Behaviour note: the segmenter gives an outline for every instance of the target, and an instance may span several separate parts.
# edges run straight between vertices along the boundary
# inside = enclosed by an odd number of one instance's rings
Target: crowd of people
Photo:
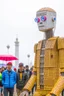
[[[6,68],[2,67],[1,69],[0,67],[0,96],[13,96],[14,92],[15,85],[16,87],[17,92],[16,90],[17,93],[17,96],[19,96],[23,88],[31,76],[32,74],[33,66],[29,71],[29,67],[27,64],[25,67],[23,63],[19,63],[19,66],[18,71],[15,67],[13,71],[12,69],[12,62],[8,62]],[[30,94],[30,93],[29,92],[29,94]]]

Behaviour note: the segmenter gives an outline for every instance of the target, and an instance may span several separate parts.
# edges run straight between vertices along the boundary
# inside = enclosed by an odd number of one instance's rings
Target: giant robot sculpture
[[[64,88],[64,38],[56,37],[54,37],[54,29],[56,25],[56,13],[53,9],[49,8],[43,8],[37,11],[35,20],[37,23],[39,31],[45,32],[45,35],[46,39],[44,40],[39,41],[34,47],[35,57],[34,65],[33,74],[30,79],[27,83],[23,89],[23,92],[19,95],[22,96],[28,96],[28,91],[29,93],[32,89],[32,88],[36,82],[36,91],[35,91],[33,96],[60,96],[60,95]],[[63,93],[61,94],[64,96]],[[25,95],[22,95],[23,94]]]

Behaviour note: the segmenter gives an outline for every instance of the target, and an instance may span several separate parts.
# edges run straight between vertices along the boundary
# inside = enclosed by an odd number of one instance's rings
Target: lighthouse
[[[15,66],[18,70],[19,59],[19,43],[18,38],[16,38],[15,45],[15,55],[18,59],[18,60],[15,61]]]

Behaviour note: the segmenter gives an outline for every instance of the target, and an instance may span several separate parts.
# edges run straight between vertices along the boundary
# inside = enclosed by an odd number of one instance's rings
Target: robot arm
[[[32,89],[36,81],[36,75],[32,75],[30,79],[27,83],[25,87],[24,86],[23,90],[28,90],[30,92]]]
[[[33,87],[36,82],[36,75],[32,75],[31,77],[23,89],[20,95],[21,96],[29,96],[29,92],[31,91]]]
[[[51,96],[59,96],[59,95],[62,91],[64,88],[64,76],[60,76],[57,82],[54,87],[50,93]]]

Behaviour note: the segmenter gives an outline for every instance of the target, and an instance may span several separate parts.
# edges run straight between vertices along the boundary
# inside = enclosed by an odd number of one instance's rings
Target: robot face
[[[37,23],[38,27],[39,30],[42,31],[46,31],[55,27],[56,19],[56,12],[51,11],[47,10],[40,10],[42,11],[37,11],[35,21]]]

